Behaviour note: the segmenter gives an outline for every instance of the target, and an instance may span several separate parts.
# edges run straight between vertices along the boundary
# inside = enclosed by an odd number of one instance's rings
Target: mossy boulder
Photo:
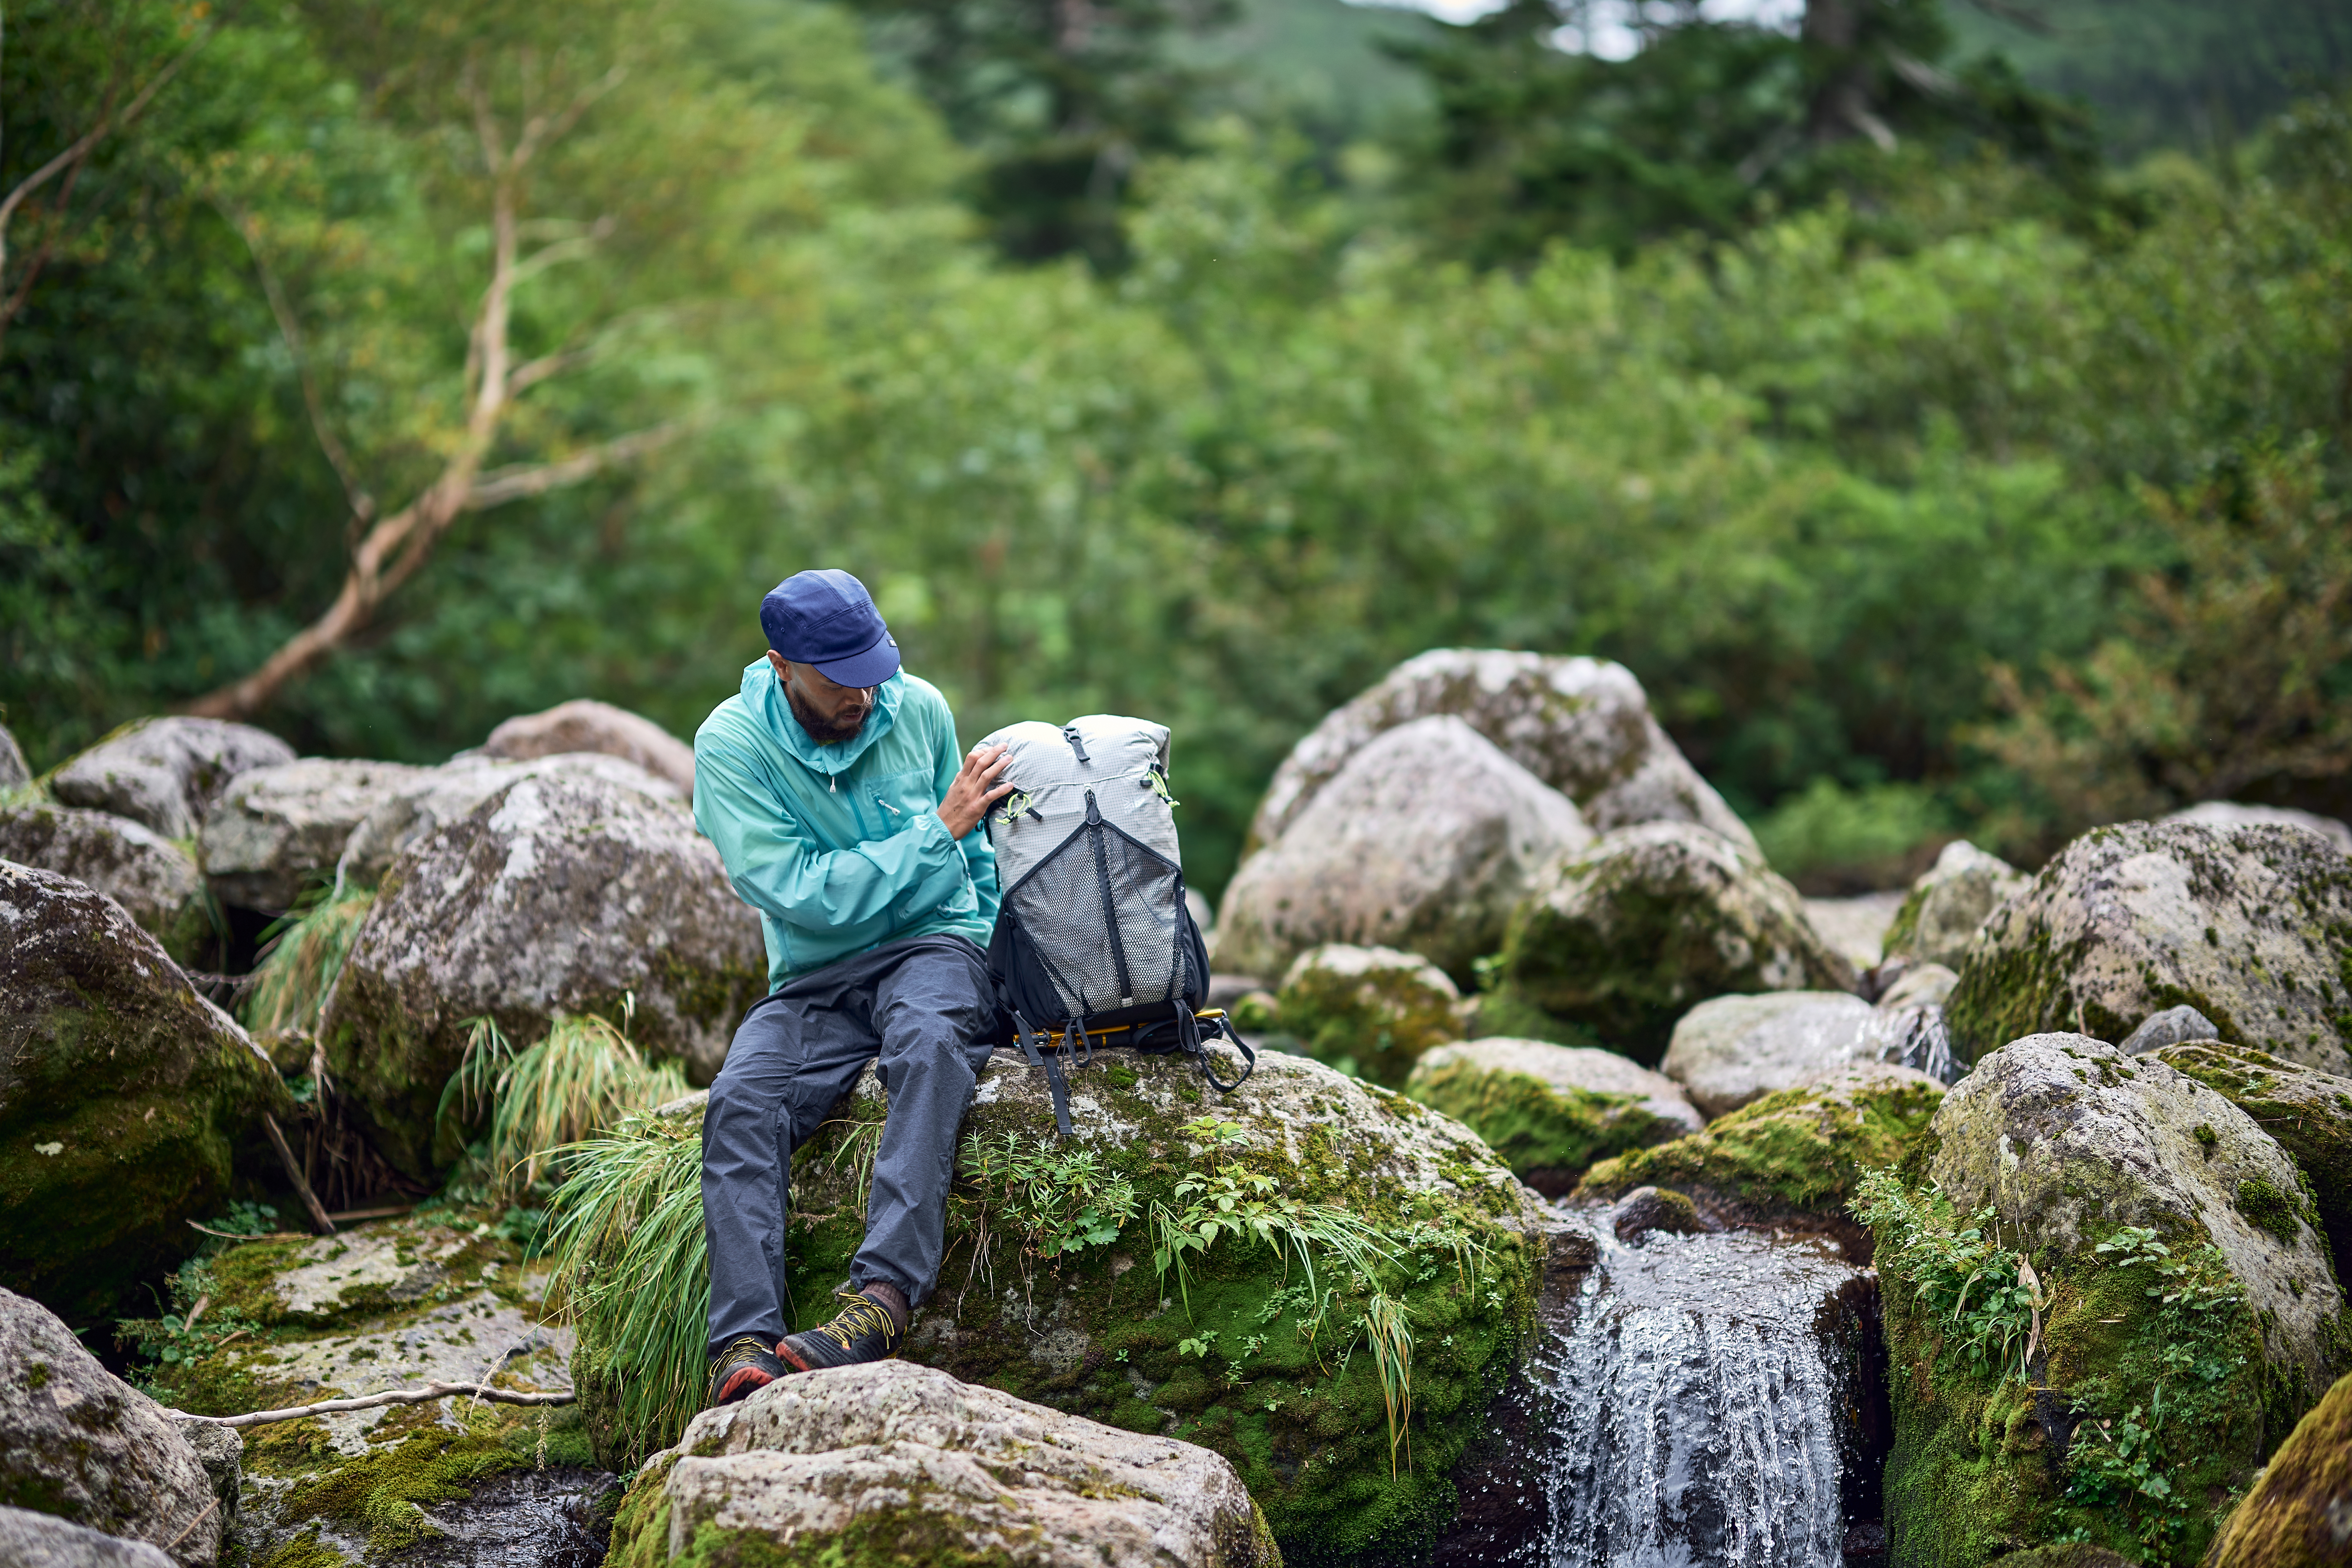
[[[175,961],[191,962],[214,946],[215,928],[197,864],[188,851],[131,818],[35,799],[0,809],[0,858],[59,873],[87,884],[117,901],[136,923],[155,936]]]
[[[917,1316],[901,1357],[1074,1415],[1210,1447],[1234,1466],[1291,1563],[1369,1563],[1425,1552],[1459,1506],[1454,1475],[1535,1339],[1536,1307],[1553,1250],[1581,1235],[1525,1187],[1472,1131],[1420,1104],[1303,1058],[1267,1054],[1244,1089],[1221,1099],[1180,1058],[1104,1053],[1072,1076],[1073,1142],[1057,1142],[1044,1077],[1004,1050],[986,1067],[966,1121],[937,1293]],[[618,1469],[676,1440],[702,1394],[702,1295],[680,1300],[673,1350],[612,1335],[617,1317],[583,1311],[575,1373],[605,1461]],[[795,1152],[788,1261],[796,1329],[823,1321],[863,1235],[864,1155],[885,1108],[871,1071],[816,1138]],[[625,1200],[645,1226],[670,1227],[684,1277],[699,1278],[697,1108],[633,1124],[601,1162],[633,1159],[629,1140],[670,1141],[684,1157],[646,1162],[656,1175]],[[1383,1395],[1401,1392],[1385,1328],[1411,1335],[1410,1413]],[[1268,1246],[1251,1216],[1333,1237],[1341,1245]],[[1168,1240],[1231,1212],[1244,1226],[1170,1257]],[[625,1397],[675,1387],[678,1402],[634,1425]],[[600,1184],[592,1164],[567,1193]]]
[[[1301,953],[1284,978],[1276,1010],[1281,1031],[1297,1039],[1307,1053],[1339,1069],[1393,1088],[1402,1087],[1423,1053],[1437,1044],[1460,1038],[1459,994],[1446,973],[1415,954],[1387,948],[1328,944]]]
[[[427,771],[409,764],[346,759],[306,758],[243,773],[229,784],[198,831],[198,855],[208,884],[222,903],[268,911],[287,911],[311,888],[331,882],[348,837],[378,805]]]
[[[765,990],[765,950],[757,919],[734,893],[717,854],[683,808],[594,775],[569,774],[524,777],[415,845],[394,862],[344,962],[321,1025],[330,1073],[369,1138],[395,1168],[415,1179],[432,1179],[459,1151],[436,1118],[445,1086],[463,1058],[467,1019],[487,1015],[519,1046],[544,1036],[556,1012],[619,1014],[625,996],[634,996],[633,1038],[654,1053],[681,1058],[701,1082],[714,1074],[743,1009]]]
[[[1896,1431],[1885,1487],[1893,1560],[1969,1568],[2030,1548],[2083,1541],[2155,1564],[2196,1562],[2233,1495],[2334,1376],[2342,1355],[2343,1302],[2292,1164],[2262,1128],[2219,1093],[2163,1064],[2079,1035],[2041,1035],[2014,1042],[1984,1060],[1949,1093],[1900,1173],[1874,1178],[1858,1208],[1875,1231]]]
[[[279,738],[252,726],[212,719],[168,716],[131,721],[56,769],[47,779],[49,791],[63,804],[129,816],[169,840],[191,840],[229,784],[246,771],[293,762],[294,750]]]
[[[1590,1026],[1602,1043],[1648,1065],[1661,1058],[1677,1019],[1698,1001],[1727,993],[1853,989],[1855,972],[1810,925],[1796,889],[1751,852],[1707,829],[1676,822],[1654,822],[1609,833],[1587,850],[1561,857],[1512,917],[1499,972],[1507,992],[1550,1015]]]
[[[1512,1038],[1486,1038],[1464,1044],[1438,1046],[1421,1056],[1404,1087],[1405,1094],[1471,1127],[1527,1184],[1549,1196],[1565,1195],[1594,1162],[1700,1131],[1705,1122],[1674,1082],[1612,1052]]]
[[[195,991],[160,945],[113,901],[78,880],[0,860],[0,1283],[40,1300],[78,1326],[113,1317],[134,1281],[174,1265],[198,1239],[185,1224],[222,1206],[242,1160],[252,1169],[268,1159],[259,1118],[292,1108],[280,1077],[239,1026]]]
[[[1273,843],[1358,751],[1389,730],[1433,715],[1457,716],[1532,774],[1575,802],[1585,821],[1600,833],[1643,822],[1673,821],[1699,825],[1754,850],[1751,831],[1685,760],[1652,715],[1640,682],[1629,670],[1611,661],[1490,649],[1435,649],[1405,661],[1369,689],[1331,713],[1297,744],[1277,769],[1251,826],[1249,847]]]
[[[2154,1058],[2217,1091],[2247,1114],[2282,1147],[2299,1171],[2316,1207],[2321,1227],[2328,1238],[2337,1284],[2352,1282],[2352,1079],[2297,1066],[2253,1048],[2202,1040],[2170,1047],[2154,1053]]]
[[[439,767],[419,770],[378,801],[343,843],[334,870],[344,885],[375,886],[400,854],[446,825],[463,818],[487,799],[523,778],[553,774],[589,774],[659,800],[690,803],[690,792],[625,758],[594,752],[571,752],[526,760],[502,761],[477,754],[464,754]]]
[[[1694,1105],[1708,1119],[1720,1117],[1769,1093],[1796,1086],[1875,1056],[1870,1029],[1876,1016],[1870,1004],[1846,992],[1792,991],[1715,997],[1700,1004],[1677,1021],[1659,1070],[1684,1089]]]
[[[2325,1399],[2308,1412],[2270,1461],[2263,1475],[2220,1531],[2205,1561],[2212,1568],[2324,1568],[2327,1565],[2352,1563],[2352,1374],[2337,1380]]]
[[[2307,830],[2278,826],[2210,826],[2178,822],[2122,824],[2093,830],[2066,846],[2023,891],[1991,914],[1970,944],[1945,1014],[1956,1048],[1967,1061],[2035,1032],[2074,1029],[2119,1042],[2151,1014],[2186,1004],[2213,1021],[2220,1038],[2338,1075],[2352,1073],[2352,862]]]
[[[740,1404],[705,1412],[689,1426],[676,1453],[646,1468],[616,1524],[609,1563],[615,1568],[751,1562],[801,1563],[1017,1563],[1042,1568],[1280,1568],[1282,1555],[1231,1463],[1196,1445],[1105,1426],[902,1361],[818,1371],[767,1386]]]
[[[2292,808],[2221,801],[2209,801],[2166,815],[2160,821],[2182,821],[2219,827],[2249,825],[2273,825],[2298,827],[2318,834],[2345,854],[2352,856],[2352,826],[2337,818]]]
[[[1946,846],[1933,867],[1915,881],[1887,931],[1883,944],[1884,955],[1957,968],[1979,927],[1997,909],[2030,886],[2033,879],[2000,858],[1961,839]]]
[[[1221,967],[1277,974],[1304,951],[1332,942],[1411,949],[1465,983],[1476,960],[1499,947],[1512,908],[1526,895],[1538,871],[1559,853],[1590,844],[1593,836],[1568,798],[1532,774],[1458,718],[1444,716],[1417,720],[1384,732],[1355,752],[1276,840],[1247,858],[1228,887],[1216,952]]]
[[[1864,1063],[1841,1071],[1822,1081],[1772,1092],[1709,1124],[1703,1132],[1602,1161],[1589,1170],[1576,1195],[1612,1202],[1642,1186],[1653,1185],[1707,1196],[1719,1208],[1764,1219],[1788,1215],[1837,1216],[1843,1213],[1863,1173],[1895,1163],[1925,1132],[1943,1095],[1942,1086],[1914,1069]]]

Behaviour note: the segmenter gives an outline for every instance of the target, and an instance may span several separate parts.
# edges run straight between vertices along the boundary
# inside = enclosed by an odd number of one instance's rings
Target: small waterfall
[[[1957,1082],[1965,1071],[1952,1049],[1941,1005],[1927,1005],[1874,1016],[1864,1028],[1864,1054],[1871,1059],[1920,1069],[1947,1086]]]
[[[1868,1397],[1854,1384],[1869,1276],[1837,1258],[1835,1244],[1819,1239],[1787,1244],[1744,1232],[1679,1236],[1654,1231],[1640,1247],[1606,1240],[1581,1314],[1550,1353],[1554,1447],[1548,1463],[1548,1568],[1839,1568],[1861,1471]]]

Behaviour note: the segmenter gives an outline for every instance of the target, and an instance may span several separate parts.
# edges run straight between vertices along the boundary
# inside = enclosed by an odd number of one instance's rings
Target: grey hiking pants
[[[946,1197],[952,1173],[957,1131],[991,1048],[995,1004],[984,953],[961,936],[931,936],[887,944],[792,981],[749,1009],[710,1091],[703,1125],[702,1191],[712,1290],[709,1324],[711,1355],[742,1334],[772,1345],[790,1331],[785,1307],[786,1219],[793,1151],[816,1131],[870,1060],[877,1060],[889,1107],[869,1186],[866,1238],[852,1265],[851,1285],[887,1281],[917,1306],[929,1296],[942,1258]]]

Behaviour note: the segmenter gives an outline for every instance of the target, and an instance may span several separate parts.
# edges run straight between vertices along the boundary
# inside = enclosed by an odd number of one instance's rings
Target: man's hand
[[[1002,744],[988,748],[975,747],[966,759],[937,813],[953,837],[959,840],[974,829],[990,806],[1013,791],[1013,784],[996,781],[1009,759],[1009,747]]]

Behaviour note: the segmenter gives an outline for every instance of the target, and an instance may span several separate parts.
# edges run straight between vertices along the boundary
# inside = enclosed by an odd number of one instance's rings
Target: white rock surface
[[[1491,1037],[1434,1047],[1422,1057],[1414,1073],[1417,1079],[1460,1063],[1486,1071],[1522,1074],[1559,1089],[1636,1097],[1641,1109],[1689,1132],[1702,1131],[1706,1121],[1675,1081],[1611,1051],[1508,1037]]]
[[[2296,809],[2210,800],[2168,815],[2158,820],[2168,822],[2185,822],[2213,827],[2269,825],[2302,827],[2323,836],[2340,851],[2352,856],[2352,826],[2338,819]]]
[[[1885,953],[1958,968],[1977,930],[1994,910],[2026,889],[2032,879],[2004,861],[1963,840],[1946,845],[1934,867],[1917,880],[1902,901],[1885,937]]]
[[[1895,1012],[1921,1006],[1942,1006],[1958,983],[1958,973],[1944,965],[1930,962],[1909,965],[1878,998],[1877,1006],[1883,1012]]]
[[[173,1560],[153,1545],[91,1530],[52,1515],[0,1505],[0,1563],[10,1568],[171,1568]]]
[[[910,1363],[895,1361],[806,1373],[773,1384],[737,1405],[706,1412],[689,1425],[666,1483],[670,1508],[668,1553],[677,1555],[705,1530],[754,1538],[779,1552],[814,1558],[854,1524],[951,1550],[1049,1568],[1258,1568],[1278,1561],[1244,1488],[1223,1457],[1172,1438],[1142,1436],[1045,1408]]]
[[[1885,936],[1907,895],[1902,891],[1869,893],[1847,898],[1807,898],[1802,902],[1807,918],[1826,942],[1859,971],[1873,968],[1882,961]]]
[[[695,766],[692,748],[647,718],[613,705],[591,700],[574,700],[538,713],[511,717],[494,728],[478,753],[495,760],[525,761],[570,752],[598,752],[625,759],[667,781],[690,801],[694,786]]]
[[[185,850],[131,818],[34,800],[0,810],[0,858],[73,878],[114,900],[136,923],[161,940],[168,940],[180,926],[204,887],[196,862]]]
[[[202,826],[197,851],[205,878],[224,904],[279,912],[292,908],[307,887],[330,880],[351,833],[386,798],[410,785],[426,770],[401,763],[341,759],[310,758],[250,771],[233,780]]]
[[[230,782],[249,770],[294,761],[294,751],[283,740],[251,726],[214,720],[172,716],[137,721],[69,760],[50,777],[49,789],[61,803],[131,817],[170,840],[192,838]]]
[[[1659,1070],[1685,1089],[1692,1103],[1710,1121],[1772,1092],[1811,1081],[1872,1058],[1865,1040],[1874,1010],[1858,997],[1843,992],[1796,991],[1718,996],[1696,1006],[1678,1022]]]
[[[1435,715],[1390,728],[1354,751],[1303,808],[1289,816],[1279,837],[1244,862],[1226,892],[1216,957],[1221,967],[1257,973],[1281,973],[1299,952],[1326,942],[1405,948],[1423,953],[1458,980],[1468,980],[1475,959],[1499,949],[1511,909],[1527,894],[1539,870],[1558,854],[1587,846],[1592,837],[1574,805],[1456,717]]]
[[[661,800],[688,805],[690,792],[625,758],[596,752],[561,752],[525,761],[502,761],[476,755],[458,758],[437,768],[421,770],[379,801],[351,833],[341,850],[335,872],[339,882],[375,883],[399,855],[444,826],[466,816],[479,804],[524,777],[588,774]]]

